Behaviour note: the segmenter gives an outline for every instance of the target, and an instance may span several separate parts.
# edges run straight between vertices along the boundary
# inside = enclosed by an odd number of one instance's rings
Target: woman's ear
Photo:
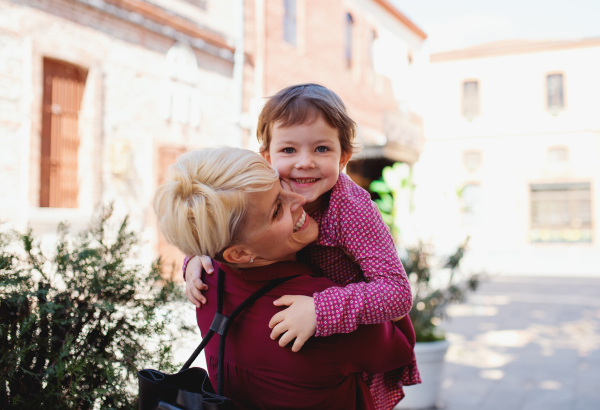
[[[227,262],[233,264],[243,264],[251,262],[251,257],[244,247],[240,245],[235,245],[228,248],[223,251],[223,259]]]
[[[340,158],[339,168],[339,172],[342,172],[344,168],[345,168],[351,157],[351,154],[347,153],[342,153],[341,157]]]

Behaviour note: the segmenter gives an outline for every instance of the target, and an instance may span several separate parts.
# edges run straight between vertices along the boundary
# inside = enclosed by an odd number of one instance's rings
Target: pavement
[[[444,324],[451,346],[447,354],[441,393],[441,402],[445,410],[600,410],[600,278],[574,278],[498,276],[489,279],[463,304],[452,307],[450,320]]]

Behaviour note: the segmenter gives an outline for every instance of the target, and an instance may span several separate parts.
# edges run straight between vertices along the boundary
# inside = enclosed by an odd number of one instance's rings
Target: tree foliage
[[[40,408],[55,409],[136,409],[135,383],[137,370],[143,367],[153,367],[168,371],[173,370],[170,347],[173,335],[166,324],[175,321],[168,308],[168,303],[182,297],[181,288],[172,281],[161,277],[160,261],[156,261],[148,268],[130,262],[137,248],[138,234],[129,229],[127,217],[115,224],[112,206],[101,209],[89,229],[78,235],[69,235],[67,225],[59,225],[55,249],[50,256],[46,256],[30,230],[24,234],[14,232],[0,233],[0,347],[2,354],[0,361],[0,407],[7,410]]]

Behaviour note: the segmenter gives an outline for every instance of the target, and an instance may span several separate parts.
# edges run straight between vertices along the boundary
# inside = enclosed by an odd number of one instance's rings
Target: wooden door
[[[64,62],[44,58],[44,80],[42,118],[40,207],[77,208],[78,184],[78,151],[79,145],[78,118],[82,100],[87,71]]]

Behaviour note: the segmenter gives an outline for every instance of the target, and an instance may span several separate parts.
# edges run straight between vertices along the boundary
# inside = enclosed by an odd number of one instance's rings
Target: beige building
[[[600,92],[600,38],[577,41],[505,41],[431,55],[429,105],[426,117],[426,143],[423,155],[415,168],[416,190],[415,194],[416,226],[419,237],[433,240],[440,252],[448,252],[468,235],[472,238],[470,252],[464,264],[493,273],[533,275],[600,275],[600,189],[600,101],[597,96]]]

